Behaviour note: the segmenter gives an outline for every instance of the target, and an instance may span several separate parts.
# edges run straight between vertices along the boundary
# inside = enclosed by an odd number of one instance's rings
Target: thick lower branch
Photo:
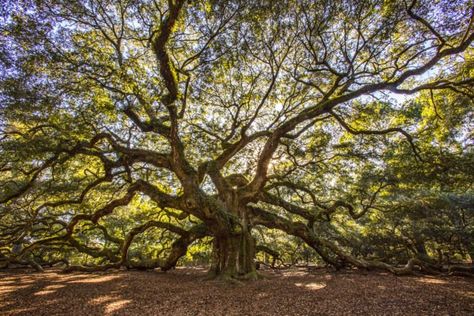
[[[287,233],[301,238],[309,245],[318,252],[325,261],[333,265],[338,266],[337,262],[330,258],[322,249],[327,249],[343,261],[358,268],[367,269],[382,269],[398,275],[413,274],[415,265],[421,270],[428,273],[436,273],[436,268],[432,264],[422,261],[418,258],[413,258],[403,267],[397,267],[383,262],[360,259],[349,254],[340,247],[333,243],[324,239],[318,237],[304,224],[296,222],[292,222],[279,216],[253,206],[252,210],[254,217],[254,225],[260,225],[281,230]]]

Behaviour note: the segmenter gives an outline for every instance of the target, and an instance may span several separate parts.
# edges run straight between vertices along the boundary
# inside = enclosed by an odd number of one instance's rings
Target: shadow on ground
[[[61,274],[49,269],[46,273],[34,273],[26,271],[0,271],[0,315],[322,315],[360,314],[365,315],[474,315],[474,283],[472,279],[457,277],[446,278],[434,277],[399,277],[382,273],[363,273],[356,271],[333,273],[323,270],[319,270],[311,274],[302,269],[282,272],[268,271],[263,273],[268,277],[263,280],[236,285],[206,280],[206,271],[202,269],[185,268],[166,273],[121,271],[98,273],[83,273]]]

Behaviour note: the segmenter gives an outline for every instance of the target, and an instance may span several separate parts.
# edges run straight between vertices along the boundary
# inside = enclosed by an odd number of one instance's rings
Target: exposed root
[[[265,278],[266,277],[256,271],[252,271],[248,273],[244,274],[232,273],[229,272],[225,273],[216,273],[212,268],[208,273],[206,280],[217,281],[221,281],[232,284],[236,285],[241,284],[245,281],[253,281],[260,280]]]
[[[221,274],[213,277],[208,279],[212,281],[222,282],[227,284],[236,285],[242,285],[244,284],[242,281],[235,277],[231,275],[227,274]]]
[[[265,279],[265,276],[264,276],[256,271],[253,271],[243,275],[236,277],[240,280],[250,281],[254,281],[258,280]]]

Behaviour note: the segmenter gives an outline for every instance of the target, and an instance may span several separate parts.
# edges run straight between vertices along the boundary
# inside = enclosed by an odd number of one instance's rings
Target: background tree
[[[454,257],[465,260],[472,251],[472,126],[474,11],[472,1],[248,1],[120,0],[68,1],[42,0],[4,2],[1,22],[0,211],[0,243],[4,263],[30,263],[41,269],[41,264],[61,260],[71,262],[69,269],[152,268],[171,269],[190,247],[212,242],[212,273],[225,277],[256,277],[254,260],[257,248],[271,253],[276,229],[305,242],[324,262],[338,267],[381,268],[397,273],[410,273],[415,265],[426,271],[439,270]]]

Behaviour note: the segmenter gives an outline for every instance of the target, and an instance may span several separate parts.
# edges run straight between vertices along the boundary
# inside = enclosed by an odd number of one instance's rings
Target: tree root
[[[256,272],[258,271],[253,271],[251,272],[250,272],[241,276],[239,276],[236,278],[240,280],[251,281],[255,281],[265,279],[266,277],[260,273]]]

